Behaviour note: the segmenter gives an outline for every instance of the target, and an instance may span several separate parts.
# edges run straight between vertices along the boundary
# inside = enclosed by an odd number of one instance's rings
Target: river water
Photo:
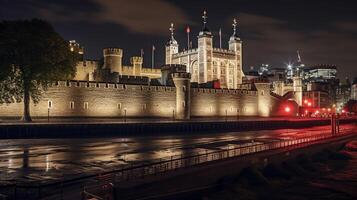
[[[183,135],[178,135],[145,137],[93,138],[61,139],[36,139],[0,140],[0,184],[6,184],[16,182],[23,182],[36,180],[47,181],[77,176],[85,174],[95,173],[116,168],[133,163],[138,163],[150,162],[156,159],[162,159],[181,154],[188,155],[203,152],[209,152],[227,148],[233,148],[243,144],[253,143],[264,143],[273,141],[290,139],[293,137],[301,137],[307,134],[315,134],[325,130],[330,130],[328,126],[300,129],[285,129],[264,131],[236,132],[209,134]],[[344,125],[343,127],[348,128],[353,125]]]

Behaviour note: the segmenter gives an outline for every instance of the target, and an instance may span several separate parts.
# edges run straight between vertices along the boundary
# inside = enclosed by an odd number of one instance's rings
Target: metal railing
[[[26,199],[38,199],[50,195],[57,194],[59,197],[52,199],[64,199],[63,191],[68,187],[78,184],[80,188],[90,188],[105,183],[119,183],[127,181],[132,181],[173,171],[206,163],[242,156],[253,154],[270,150],[285,149],[289,150],[299,148],[320,142],[323,140],[355,133],[356,129],[340,129],[339,134],[332,135],[330,131],[325,131],[318,134],[306,134],[302,137],[297,137],[293,139],[277,141],[266,143],[259,143],[255,142],[247,144],[241,145],[235,148],[229,148],[211,152],[206,151],[187,156],[181,155],[173,156],[152,161],[151,163],[143,164],[133,164],[114,170],[84,177],[77,178],[75,179],[63,180],[59,182],[33,185],[20,185],[16,184],[7,186],[8,189],[6,193],[2,192],[4,187],[0,188],[0,193],[6,194],[9,198],[5,199],[22,199],[26,196]]]
[[[112,174],[112,180],[110,181],[116,182],[129,181],[137,179],[141,179],[147,176],[154,175],[183,168],[214,161],[252,154],[256,153],[270,150],[283,149],[292,149],[299,148],[305,146],[310,145],[321,140],[344,135],[352,133],[353,129],[342,129],[339,134],[332,135],[330,131],[323,132],[319,134],[315,134],[307,137],[296,138],[291,140],[286,140],[267,143],[256,143],[245,145],[235,148],[220,150],[212,152],[207,152],[207,151],[194,155],[183,157],[182,155],[178,156],[171,157],[170,159],[162,159],[160,161],[145,165],[141,165],[137,166],[133,165],[128,168],[124,168],[116,172],[108,172]]]

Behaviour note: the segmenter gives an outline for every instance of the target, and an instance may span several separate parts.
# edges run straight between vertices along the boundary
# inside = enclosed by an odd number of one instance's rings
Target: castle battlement
[[[217,48],[213,48],[213,53],[220,53],[229,54],[233,54],[234,56],[235,52],[235,51],[227,49]]]
[[[77,65],[78,66],[84,66],[82,67],[91,66],[97,65],[100,63],[98,61],[94,60],[85,60],[83,61],[79,61]]]
[[[104,48],[103,51],[103,55],[106,56],[111,55],[115,55],[122,56],[123,54],[123,50],[119,48]]]
[[[163,86],[159,86],[139,85],[126,84],[108,83],[103,82],[85,81],[56,81],[51,84],[50,87],[65,88],[93,88],[114,89],[129,90],[148,91],[169,92],[173,92],[175,91],[175,87]],[[133,77],[133,76],[129,78],[139,78],[141,77]]]
[[[161,70],[159,69],[145,68],[143,68],[141,69],[143,73],[160,73]]]
[[[200,88],[194,88],[191,90],[195,93],[200,93],[217,94],[239,94],[244,95],[242,94],[249,95],[257,95],[257,91],[251,90],[233,89],[218,89]]]
[[[191,74],[190,73],[182,72],[174,72],[176,73],[172,73],[172,78],[179,78],[190,79],[191,78]]]
[[[133,64],[142,64],[143,62],[143,58],[138,56],[134,56],[130,58],[130,63]]]
[[[186,50],[172,55],[175,57],[178,56],[188,55],[189,54],[193,54],[197,53],[198,49],[199,48],[196,48],[192,49]]]

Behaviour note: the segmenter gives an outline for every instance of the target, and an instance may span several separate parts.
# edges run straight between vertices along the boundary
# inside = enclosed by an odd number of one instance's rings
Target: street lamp
[[[288,107],[285,107],[285,112],[288,113],[291,111],[290,107],[286,106]]]
[[[48,123],[50,119],[50,110],[52,107],[52,101],[48,101],[48,111],[47,115],[48,113],[47,118]]]

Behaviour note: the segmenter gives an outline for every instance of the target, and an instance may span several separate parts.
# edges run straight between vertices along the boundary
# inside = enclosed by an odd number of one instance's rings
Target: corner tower
[[[170,65],[175,63],[172,63],[172,59],[173,55],[174,54],[178,53],[178,46],[179,46],[177,42],[174,37],[174,25],[172,22],[171,25],[169,29],[171,33],[171,37],[169,41],[167,43],[165,47],[165,64],[169,64]]]
[[[237,22],[235,18],[233,21],[232,27],[233,25],[233,34],[230,38],[229,43],[229,50],[234,51],[235,53],[235,58],[236,64],[234,72],[234,84],[236,89],[240,83],[241,85],[242,83],[243,72],[242,67],[242,42],[237,33]]]
[[[175,118],[178,119],[182,120],[186,120],[190,119],[190,83],[191,77],[190,73],[184,72],[176,72],[172,74],[172,78],[176,88],[176,103]]]
[[[207,27],[207,13],[205,10],[202,17],[203,19],[203,27],[201,31],[199,32],[198,41],[198,83],[205,83],[213,80],[213,42],[212,44],[213,37],[211,33]]]
[[[116,72],[120,74],[122,74],[122,59],[123,53],[122,49],[116,48],[106,48],[104,49],[103,50],[104,62],[103,69],[108,69],[112,72]]]

